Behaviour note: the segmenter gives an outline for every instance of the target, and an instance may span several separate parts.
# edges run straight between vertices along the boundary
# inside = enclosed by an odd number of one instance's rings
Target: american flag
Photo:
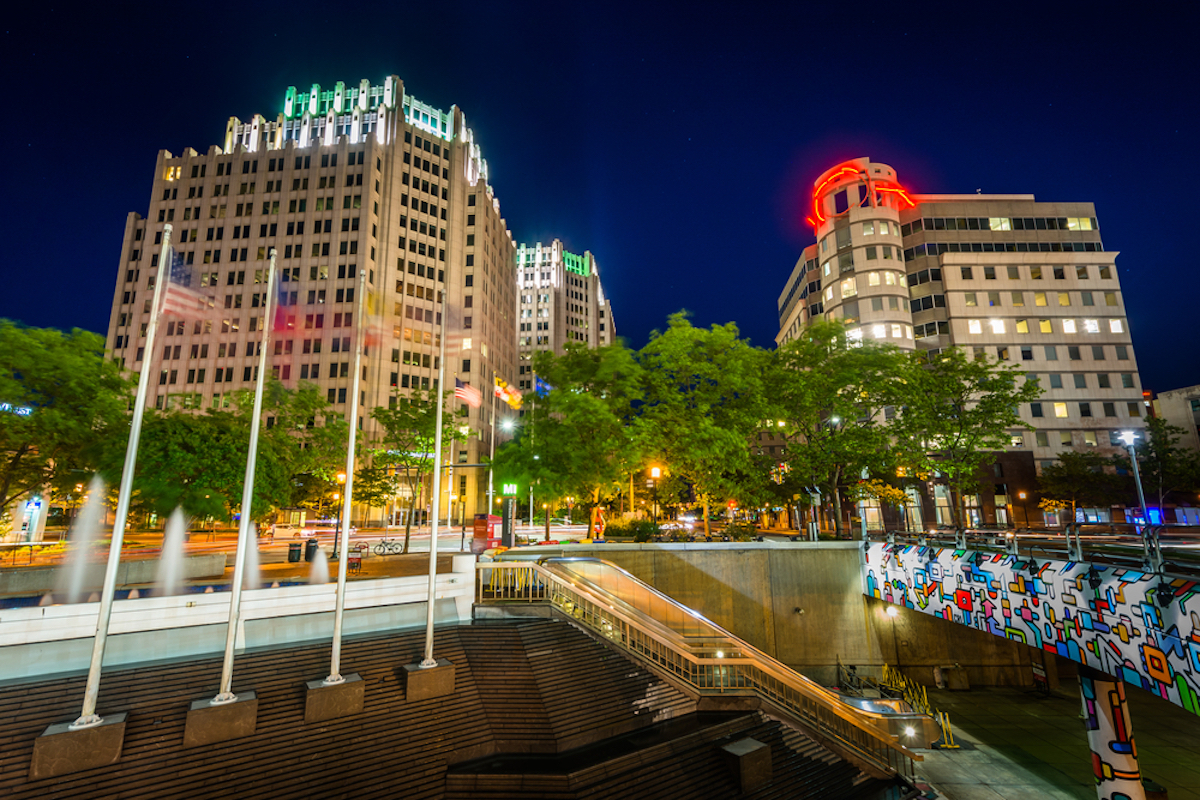
[[[481,406],[481,395],[478,390],[456,378],[455,381],[456,386],[455,391],[455,397],[462,400],[472,407],[477,408]]]
[[[185,264],[182,253],[172,250],[169,274],[162,309],[164,314],[172,314],[189,319],[198,319],[206,315],[208,306],[208,297],[191,288],[192,274]]]

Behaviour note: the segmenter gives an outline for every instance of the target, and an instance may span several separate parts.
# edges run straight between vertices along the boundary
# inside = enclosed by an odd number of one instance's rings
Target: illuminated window
[[[891,333],[892,337],[897,339],[902,338],[903,333],[901,324],[891,324]]]
[[[982,324],[980,320],[968,320],[968,332],[972,334],[982,334]]]
[[[989,218],[989,225],[991,230],[996,231],[1006,231],[1011,230],[1011,222],[1009,218]]]
[[[913,337],[913,329],[911,325],[906,325],[906,338],[912,341]]]
[[[1031,279],[1038,280],[1042,280],[1042,267],[1038,266],[1030,266],[1030,275]]]
[[[977,306],[977,302],[976,293],[972,292],[964,293],[965,305],[971,307]]]
[[[1105,292],[1104,295],[1105,301],[1105,305],[1110,306],[1117,306],[1117,298],[1116,293],[1112,292]]]
[[[1062,322],[1063,332],[1067,334],[1076,334],[1076,322],[1072,319],[1064,319]]]
[[[1056,402],[1053,404],[1054,408],[1054,413],[1056,418],[1065,418],[1068,416],[1067,405],[1065,402]]]
[[[875,223],[872,221],[868,221],[863,223],[863,231],[862,231],[864,235],[873,235],[875,232]]]
[[[1059,431],[1059,438],[1060,446],[1065,447],[1071,447],[1073,444],[1072,434],[1068,431]],[[1066,416],[1064,413],[1062,416]]]
[[[1023,292],[1011,292],[1011,302],[1014,307],[1023,307],[1024,303]]]
[[[884,272],[885,282],[886,285],[897,285],[897,278],[895,273],[891,272]]]
[[[1050,319],[1040,319],[1039,322],[1039,333],[1052,333],[1052,327]]]
[[[1090,218],[1067,218],[1067,229],[1084,231],[1093,230]]]
[[[1119,319],[1111,319],[1109,321],[1110,333],[1123,333],[1123,322]]]
[[[1042,307],[1047,306],[1047,300],[1045,292],[1035,292],[1035,305]]]
[[[1061,307],[1068,307],[1071,305],[1070,294],[1067,292],[1058,292],[1058,305]]]
[[[1029,334],[1029,328],[1028,321],[1024,319],[1019,319],[1014,322],[1017,334]]]
[[[856,278],[848,278],[841,281],[841,295],[843,299],[857,294]]]
[[[468,350],[472,349],[472,338],[464,338],[462,341],[462,350]]]
[[[825,289],[824,296],[824,301],[828,302],[832,301],[833,297],[833,288],[834,287],[830,286]]]
[[[1141,403],[1137,401],[1131,401],[1127,403],[1127,409],[1129,417],[1141,417],[1142,413],[1141,408]]]
[[[823,265],[823,276],[829,276],[831,273],[831,261],[826,261]]]
[[[872,333],[875,338],[880,339],[886,338],[886,326],[882,324],[878,324],[873,326]]]
[[[868,281],[870,286],[879,286],[881,282],[880,279],[880,273],[873,271],[868,274]]]
[[[1087,446],[1097,446],[1097,439],[1095,431],[1083,431],[1084,443]],[[1090,411],[1086,416],[1091,416]]]
[[[1084,319],[1083,322],[1084,333],[1095,334],[1100,333],[1100,329],[1098,320],[1092,319]]]
[[[847,332],[847,338],[848,342],[855,343],[861,342],[863,335],[862,328],[856,328]]]
[[[994,319],[990,321],[991,332],[994,334],[1002,334],[1006,333],[1004,320],[998,319]]]

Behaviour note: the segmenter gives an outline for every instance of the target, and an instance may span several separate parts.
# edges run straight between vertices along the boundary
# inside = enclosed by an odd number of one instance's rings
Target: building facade
[[[1170,424],[1180,428],[1185,432],[1180,436],[1179,445],[1200,451],[1200,384],[1159,393],[1152,399],[1155,415]]]
[[[578,255],[568,252],[560,240],[556,239],[549,245],[520,245],[516,252],[519,287],[518,325],[519,387],[523,392],[533,388],[532,356],[540,350],[562,355],[567,344],[601,347],[615,342],[616,334],[611,305],[603,290],[596,261],[590,250]]]
[[[362,327],[355,298],[363,274],[381,341],[364,349],[358,424],[368,440],[378,432],[370,410],[393,403],[413,389],[436,389],[443,313],[448,313],[447,382],[455,375],[488,393],[493,374],[512,382],[517,376],[515,245],[488,179],[488,167],[460,109],[438,110],[410,95],[395,74],[376,86],[367,82],[287,90],[278,114],[228,120],[222,146],[158,155],[147,215],[129,214],[107,333],[111,352],[128,370],[154,370],[152,402],[157,409],[226,407],[231,390],[253,389],[259,342],[268,323],[275,327],[268,361],[274,375],[289,386],[305,380],[320,387],[336,413],[347,414],[353,356]],[[209,296],[209,314],[201,320],[164,317],[155,353],[145,352],[144,341],[165,225],[173,226],[172,243],[198,291]],[[451,462],[477,465],[490,446],[491,404],[485,403],[464,418],[477,435],[457,444]],[[486,469],[463,469],[457,473],[449,491],[467,499],[455,507],[469,514],[486,508]],[[281,311],[273,323],[264,317],[269,249],[276,248]],[[415,510],[429,512],[428,496],[409,500]]]
[[[1012,449],[1031,452],[1039,468],[1052,462],[1065,449],[1116,454],[1118,430],[1143,427],[1144,401],[1113,250],[1105,251],[1093,204],[1039,202],[1031,195],[917,195],[905,190],[892,167],[861,158],[835,166],[815,181],[809,220],[818,242],[805,249],[779,298],[780,329],[776,344],[785,343],[815,318],[840,319],[852,325],[851,336],[933,351],[953,346],[1019,366],[1038,379],[1045,394],[1020,412],[1033,431],[1013,430]]]

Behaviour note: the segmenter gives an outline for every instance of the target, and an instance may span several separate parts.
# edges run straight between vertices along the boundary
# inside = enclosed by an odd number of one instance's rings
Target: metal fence
[[[506,603],[548,603],[566,617],[657,670],[665,671],[701,694],[754,696],[795,718],[831,743],[853,753],[880,773],[913,776],[913,761],[923,759],[903,746],[888,731],[888,721],[883,715],[865,712],[843,703],[838,695],[799,674],[696,613],[663,595],[613,564],[596,559],[544,558],[539,561],[485,562],[478,564],[477,602],[481,604]],[[670,607],[687,617],[687,635],[647,613],[649,602],[656,608]],[[592,575],[587,578],[572,568],[572,563],[586,562]]]

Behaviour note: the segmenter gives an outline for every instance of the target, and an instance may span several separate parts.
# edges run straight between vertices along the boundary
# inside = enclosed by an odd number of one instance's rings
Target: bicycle
[[[373,547],[373,552],[377,555],[399,554],[403,552],[403,543],[396,539],[391,539],[383,538]]]

